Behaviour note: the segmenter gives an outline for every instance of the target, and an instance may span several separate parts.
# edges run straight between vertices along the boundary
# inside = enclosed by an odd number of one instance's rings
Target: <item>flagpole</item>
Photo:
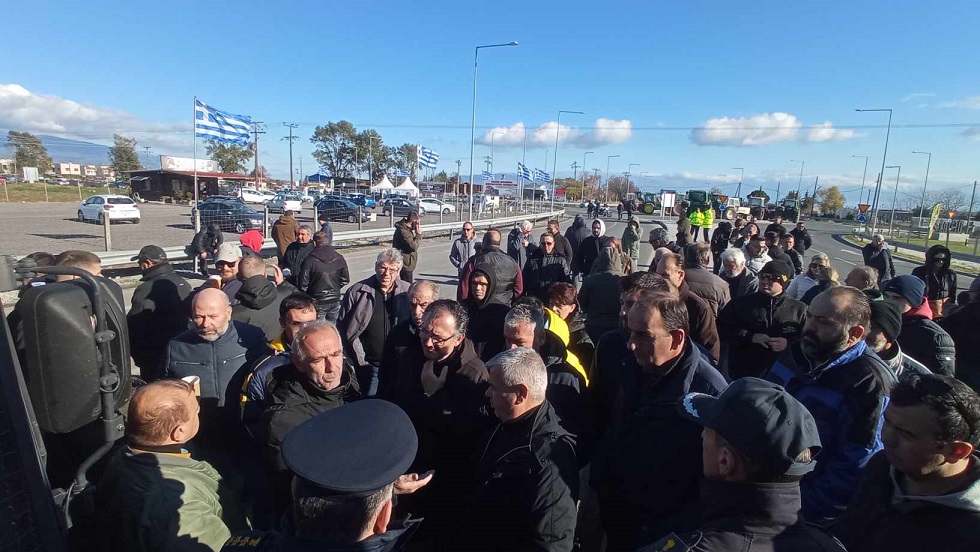
[[[524,138],[522,160],[522,165],[526,166],[527,140],[527,129],[525,125],[524,134]],[[522,206],[525,200],[524,193],[524,184],[525,182],[522,171],[521,177],[520,190],[520,199]]]
[[[194,188],[194,208],[197,210],[199,198],[199,192],[197,168],[197,154],[196,119],[196,105],[197,101],[196,96],[194,96],[192,118],[192,130],[194,139],[193,140],[194,144],[193,148],[194,180],[193,184]],[[193,221],[195,232],[200,231],[199,221],[201,217],[197,216]]]

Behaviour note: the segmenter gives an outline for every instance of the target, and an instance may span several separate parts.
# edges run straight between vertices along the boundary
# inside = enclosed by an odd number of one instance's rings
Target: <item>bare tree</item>
[[[960,190],[953,188],[949,188],[935,191],[928,194],[928,207],[938,202],[941,206],[941,211],[944,215],[950,211],[960,211],[966,208],[968,200],[965,194]]]

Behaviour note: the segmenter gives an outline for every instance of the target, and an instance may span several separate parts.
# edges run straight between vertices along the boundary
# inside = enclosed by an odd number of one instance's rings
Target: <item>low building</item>
[[[0,174],[14,174],[16,169],[16,165],[14,159],[0,159]]]
[[[131,193],[145,200],[171,202],[192,202],[194,198],[194,172],[156,169],[150,170],[131,171],[129,175]],[[198,199],[202,200],[208,197],[221,194],[221,189],[229,185],[237,188],[245,186],[252,187],[255,179],[247,175],[234,173],[206,172],[199,171],[197,175],[198,187]]]
[[[59,176],[65,177],[68,176],[81,176],[82,172],[82,165],[75,163],[55,163],[55,173]]]

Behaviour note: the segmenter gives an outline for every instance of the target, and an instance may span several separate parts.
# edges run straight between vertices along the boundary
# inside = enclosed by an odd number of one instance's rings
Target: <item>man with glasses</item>
[[[567,259],[558,253],[556,249],[556,235],[546,231],[540,237],[540,246],[529,258],[523,270],[523,275],[525,294],[537,297],[543,301],[547,299],[548,288],[553,284],[561,282],[568,283],[573,283],[573,276]]]
[[[789,284],[786,291],[788,297],[798,300],[802,300],[803,296],[813,287],[819,284],[818,273],[831,265],[829,257],[824,253],[817,253],[812,258],[809,264],[807,271],[794,278]]]
[[[449,259],[452,265],[457,269],[458,275],[461,273],[463,267],[469,259],[475,255],[476,251],[475,230],[472,222],[466,221],[463,225],[462,231],[460,237],[453,242],[450,252]]]
[[[385,342],[379,373],[378,397],[396,403],[406,411],[411,408],[411,403],[419,399],[421,388],[420,374],[424,358],[419,336],[424,313],[431,304],[440,299],[440,291],[438,286],[431,281],[419,280],[412,283],[408,291],[410,317],[394,327]]]
[[[238,279],[239,269],[238,264],[242,257],[241,247],[231,243],[224,243],[219,246],[215,259],[216,276],[212,276],[194,291],[196,292],[207,288],[218,288],[224,292],[233,306],[239,302],[236,297],[242,286],[242,281]]]

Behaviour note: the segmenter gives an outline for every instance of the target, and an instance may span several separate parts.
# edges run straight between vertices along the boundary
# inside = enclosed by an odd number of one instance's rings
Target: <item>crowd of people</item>
[[[101,550],[609,550],[853,550],[980,550],[980,369],[975,368],[980,283],[958,297],[949,249],[934,246],[912,275],[897,275],[880,236],[864,252],[869,264],[851,269],[842,283],[828,255],[809,251],[813,241],[802,222],[788,232],[778,218],[761,231],[757,222],[721,222],[708,239],[712,222],[695,224],[682,213],[674,241],[663,224],[630,218],[621,237],[607,235],[606,222],[578,215],[564,233],[555,219],[537,236],[527,220],[508,232],[490,227],[478,241],[473,223],[465,222],[448,255],[459,279],[455,298],[444,298],[437,283],[414,277],[422,234],[417,213],[396,224],[392,246],[380,249],[372,272],[352,284],[347,265],[326,232],[285,222],[276,234],[278,263],[205,233],[196,240],[217,272],[195,291],[174,271],[161,247],[145,246],[136,259],[143,273],[128,319],[132,355],[143,382],[128,403],[125,443],[113,456],[95,490]],[[68,251],[45,262],[100,272],[97,256]],[[640,266],[639,247],[645,224],[655,256],[649,267]],[[700,243],[689,227],[704,229]]]

